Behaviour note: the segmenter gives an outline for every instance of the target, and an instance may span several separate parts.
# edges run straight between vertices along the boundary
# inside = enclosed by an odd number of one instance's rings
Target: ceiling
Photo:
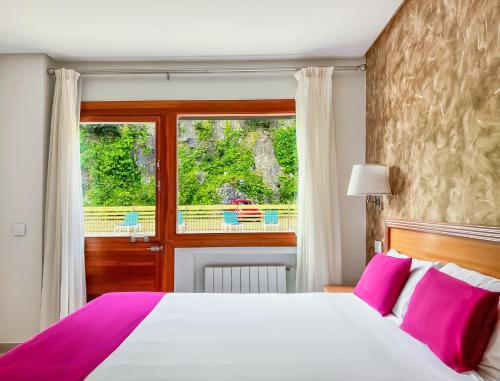
[[[359,57],[363,55],[396,11],[403,0],[174,0],[0,0],[0,53],[46,53],[55,59],[102,60],[177,59],[190,60],[315,58],[322,57]]]

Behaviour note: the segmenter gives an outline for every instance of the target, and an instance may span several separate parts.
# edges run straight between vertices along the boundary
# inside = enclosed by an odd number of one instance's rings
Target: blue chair
[[[264,230],[267,230],[268,227],[278,227],[279,229],[279,214],[277,210],[270,210],[268,211],[264,211]]]
[[[226,230],[230,230],[234,228],[235,229],[243,230],[243,226],[238,220],[238,215],[236,211],[223,211],[223,221],[222,225],[225,231]]]
[[[185,231],[185,227],[186,227],[185,223],[183,219],[183,212],[179,211],[177,213],[177,224],[179,228],[178,231]]]
[[[137,212],[127,212],[124,217],[124,221],[120,224],[115,225],[115,231],[124,231],[128,233],[132,231],[136,232],[140,229],[141,225],[139,222],[139,213]]]

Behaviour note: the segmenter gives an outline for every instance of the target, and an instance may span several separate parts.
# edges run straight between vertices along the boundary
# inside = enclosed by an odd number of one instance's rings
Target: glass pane
[[[80,128],[80,140],[83,198],[84,208],[84,231],[86,237],[123,236],[155,236],[156,181],[155,123],[81,123]]]
[[[276,117],[254,116],[243,118],[203,118],[179,118],[177,135],[178,147],[178,194],[177,229],[178,233],[231,232],[287,232],[294,231],[296,226],[297,162],[295,117]]]

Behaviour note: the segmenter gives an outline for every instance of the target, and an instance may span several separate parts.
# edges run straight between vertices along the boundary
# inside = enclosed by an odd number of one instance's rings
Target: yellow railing
[[[256,231],[294,231],[296,224],[296,205],[189,205],[178,207],[178,229],[179,233],[188,232],[216,232],[234,230],[251,232]],[[86,236],[107,236],[136,234],[145,235],[153,235],[155,231],[155,206],[130,206],[126,207],[84,207],[84,227]],[[238,218],[238,225],[232,226],[224,223],[224,211],[236,210]],[[264,216],[266,211],[277,211],[278,217],[278,224],[266,224]],[[137,224],[131,225],[131,221],[125,222],[126,217],[129,212],[134,212],[138,213]]]
[[[141,234],[154,235],[155,229],[155,206],[129,206],[127,207],[84,207],[84,231],[86,236],[102,236],[125,235],[136,233]],[[124,223],[126,214],[132,212],[138,212],[138,218],[137,224],[126,226]]]

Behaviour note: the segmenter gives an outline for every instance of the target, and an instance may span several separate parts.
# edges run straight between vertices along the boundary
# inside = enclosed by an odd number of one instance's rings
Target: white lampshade
[[[348,188],[347,195],[384,195],[391,194],[388,175],[388,167],[384,165],[374,164],[359,164],[353,166],[350,180]]]

